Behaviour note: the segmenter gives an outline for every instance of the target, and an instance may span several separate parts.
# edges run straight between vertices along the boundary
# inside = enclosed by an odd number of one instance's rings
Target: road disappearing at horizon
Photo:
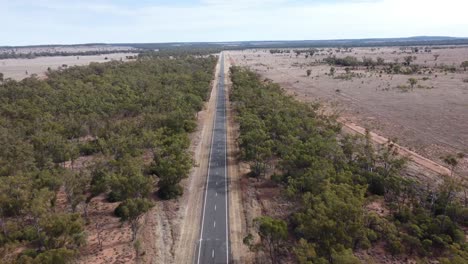
[[[202,223],[196,257],[194,264],[220,264],[229,263],[230,256],[229,249],[228,190],[227,165],[226,102],[224,80],[224,56],[221,52],[220,59],[220,68],[218,82],[216,87],[217,91],[216,106],[210,151],[208,173],[205,189],[205,194],[202,215]]]

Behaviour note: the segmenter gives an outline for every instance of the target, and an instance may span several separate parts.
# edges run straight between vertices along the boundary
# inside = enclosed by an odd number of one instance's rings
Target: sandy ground
[[[11,78],[15,80],[20,80],[30,76],[33,74],[37,74],[41,78],[45,77],[45,73],[48,68],[53,69],[57,69],[67,64],[68,67],[78,65],[87,65],[92,62],[104,62],[112,60],[120,60],[127,61],[126,56],[134,56],[138,54],[134,53],[115,53],[113,54],[109,54],[86,56],[64,56],[44,57],[40,57],[33,59],[6,59],[0,60],[0,72],[4,74],[4,78]]]
[[[80,257],[77,261],[77,263],[91,263],[95,264],[116,263],[128,263],[135,262],[136,256],[136,250],[135,250],[131,240],[131,231],[128,224],[122,224],[117,217],[114,216],[113,212],[119,203],[111,203],[107,202],[105,196],[102,195],[93,199],[89,206],[89,211],[90,223],[86,227],[86,231],[88,235],[87,240],[87,245],[79,251]],[[102,240],[102,248],[99,246],[98,239],[98,232]]]
[[[468,47],[432,49],[431,53],[413,53],[409,50],[401,50],[397,47],[387,48],[359,48],[347,53],[337,52],[333,49],[326,49],[307,59],[303,54],[298,57],[293,54],[272,54],[265,50],[250,50],[229,52],[237,65],[246,66],[279,84],[299,100],[311,102],[319,101],[338,110],[342,122],[348,125],[350,130],[361,130],[365,126],[382,138],[397,138],[399,144],[406,147],[405,151],[411,151],[418,155],[417,161],[422,161],[426,158],[432,160],[429,173],[418,173],[418,166],[426,167],[426,161],[409,166],[410,174],[417,174],[418,178],[427,176],[431,178],[434,174],[447,173],[443,167],[440,172],[441,156],[461,152],[468,153],[468,83],[462,81],[468,77],[468,72],[464,72],[459,66],[462,61],[468,60]],[[414,75],[393,75],[369,72],[364,68],[355,69],[354,72],[363,76],[347,80],[334,79],[327,74],[331,67],[318,62],[330,54],[340,57],[354,56],[360,59],[364,57],[383,57],[386,62],[403,61],[403,57],[411,55],[417,57],[415,64],[431,67],[446,65],[454,65],[458,67],[458,71],[454,73],[446,73],[439,69],[433,70],[433,74],[425,73]],[[424,86],[404,93],[396,86],[407,85],[408,78],[418,78],[418,84]],[[464,158],[458,171],[461,176],[468,177],[468,158]],[[344,67],[336,67],[336,76],[344,73]],[[311,77],[306,76],[306,69],[312,70]],[[434,55],[439,55],[436,61]]]
[[[114,215],[114,210],[120,203],[111,203],[106,200],[106,196],[104,194],[93,198],[88,205],[88,218],[86,222],[85,229],[87,235],[86,240],[86,245],[80,249],[78,259],[74,262],[79,263],[107,264],[108,263],[134,263],[138,256],[137,250],[132,242],[132,233],[129,224],[120,222],[120,219]],[[64,162],[63,167],[77,172],[93,163],[101,159],[107,158],[99,155],[92,156],[82,156],[75,160],[73,164],[70,161]],[[69,210],[66,199],[63,185],[58,194],[57,208],[61,211]],[[77,207],[77,212],[84,213],[84,203]],[[99,242],[101,239],[101,247]]]

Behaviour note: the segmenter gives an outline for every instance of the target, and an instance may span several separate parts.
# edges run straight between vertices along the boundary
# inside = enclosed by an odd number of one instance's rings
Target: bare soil
[[[101,194],[101,196],[94,198],[89,205],[89,211],[90,223],[86,227],[86,231],[88,235],[87,240],[87,245],[81,249],[77,263],[103,263],[131,263],[135,262],[136,257],[136,251],[132,243],[132,236],[130,226],[127,224],[122,224],[117,217],[115,217],[113,212],[119,203],[111,203],[107,202],[105,196]],[[102,241],[102,247],[99,246],[98,239],[98,232]]]
[[[113,60],[118,60],[127,61],[127,56],[134,56],[138,54],[131,53],[112,53],[114,54],[109,54],[85,56],[64,56],[40,57],[33,59],[6,59],[0,60],[0,72],[4,74],[4,78],[11,78],[15,80],[20,80],[29,77],[33,74],[37,74],[39,78],[44,78],[48,68],[55,70],[67,64],[67,67],[74,66],[87,65],[93,62],[105,62]]]
[[[305,58],[304,54],[296,57],[294,53],[272,54],[266,50],[233,51],[229,53],[237,65],[249,67],[261,75],[278,83],[289,93],[301,101],[312,102],[319,102],[329,107],[333,107],[339,114],[343,123],[350,130],[363,131],[366,127],[384,140],[397,138],[400,145],[405,147],[404,152],[412,152],[411,157],[417,157],[418,162],[409,166],[410,173],[423,178],[427,175],[431,181],[434,175],[447,174],[440,156],[462,152],[468,153],[468,83],[463,81],[468,75],[459,65],[463,61],[468,60],[468,47],[442,47],[438,49],[432,48],[430,53],[413,53],[409,50],[402,50],[398,47],[374,48],[356,48],[346,53],[338,52],[334,49],[326,49],[311,57]],[[369,71],[363,67],[352,70],[358,77],[354,77],[349,80],[336,79],[329,75],[330,66],[319,62],[330,55],[340,57],[350,56],[374,58],[381,57],[387,62],[403,61],[403,57],[411,55],[417,58],[413,63],[428,67],[433,71],[414,75],[388,74],[377,71]],[[421,88],[416,87],[411,91],[404,92],[397,86],[408,85],[408,78],[416,78]],[[468,158],[464,158],[458,169],[458,175],[468,178]],[[456,65],[458,71],[451,73],[435,67]],[[345,73],[344,67],[336,67],[335,77]],[[430,167],[428,173],[418,173],[417,167]],[[312,71],[310,77],[305,76],[307,68]],[[434,55],[439,55],[436,61]]]

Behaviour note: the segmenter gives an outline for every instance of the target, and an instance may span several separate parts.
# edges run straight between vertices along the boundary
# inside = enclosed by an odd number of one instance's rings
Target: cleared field
[[[297,56],[292,50],[288,53],[278,53],[272,54],[267,50],[231,51],[230,55],[237,65],[250,67],[264,77],[281,84],[288,92],[305,101],[319,101],[339,112],[343,122],[356,124],[370,129],[378,134],[388,138],[397,138],[399,143],[424,156],[442,164],[440,156],[460,152],[468,153],[468,73],[460,67],[461,62],[468,60],[468,47],[419,48],[419,52],[397,47],[386,47],[384,48],[372,48],[334,49],[320,49],[312,56],[306,57],[304,53]],[[403,74],[387,73],[383,66],[370,70],[362,66],[345,69],[347,67],[333,66],[336,72],[330,74],[331,66],[321,61],[330,56],[341,58],[352,55],[361,61],[363,57],[376,59],[380,57],[387,63],[402,63],[407,56],[412,56],[414,60],[411,64],[420,66],[420,71],[412,74]],[[464,158],[458,172],[466,176],[468,160]],[[412,90],[408,81],[411,78],[417,79],[417,83]],[[451,68],[455,66],[456,70],[452,72]],[[311,76],[306,76],[309,69]]]
[[[65,53],[88,52],[114,52],[132,50],[136,50],[135,48],[128,46],[121,46],[101,45],[74,45],[56,46],[52,45],[38,46],[14,47],[0,47],[0,54],[9,53],[23,54],[36,53],[54,53],[61,52]]]
[[[37,74],[40,78],[45,76],[45,73],[49,68],[53,70],[63,66],[87,65],[92,62],[104,62],[112,60],[119,60],[128,61],[127,56],[134,56],[138,54],[131,53],[116,53],[112,54],[99,55],[85,56],[64,56],[44,57],[40,57],[33,59],[8,59],[0,60],[0,72],[4,74],[4,78],[11,78],[15,80],[20,80],[30,76],[33,74]]]

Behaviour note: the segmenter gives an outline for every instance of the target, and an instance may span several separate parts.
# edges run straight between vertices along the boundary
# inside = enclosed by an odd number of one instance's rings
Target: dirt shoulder
[[[198,113],[198,124],[197,131],[191,135],[191,145],[190,149],[193,155],[196,166],[192,170],[188,178],[182,181],[184,188],[184,195],[176,201],[163,201],[158,203],[146,216],[147,225],[139,231],[143,241],[143,247],[148,254],[141,261],[141,263],[188,263],[194,256],[199,234],[203,197],[203,191],[207,174],[208,162],[212,131],[216,96],[217,92],[216,88],[219,65],[218,63],[215,73],[215,78],[212,84],[212,91],[209,100],[202,111]]]
[[[246,217],[246,211],[244,199],[242,186],[244,171],[237,159],[239,151],[239,148],[237,144],[238,130],[239,128],[234,119],[234,115],[232,106],[229,99],[227,102],[227,115],[228,121],[227,125],[228,151],[228,166],[229,188],[229,217],[230,239],[232,262],[235,263],[253,263],[254,261],[253,254],[249,251],[248,247],[243,244],[243,239],[248,233],[248,220]],[[231,59],[229,56],[225,56],[225,86],[227,90],[228,98],[231,85],[229,73],[229,69],[231,65]]]

